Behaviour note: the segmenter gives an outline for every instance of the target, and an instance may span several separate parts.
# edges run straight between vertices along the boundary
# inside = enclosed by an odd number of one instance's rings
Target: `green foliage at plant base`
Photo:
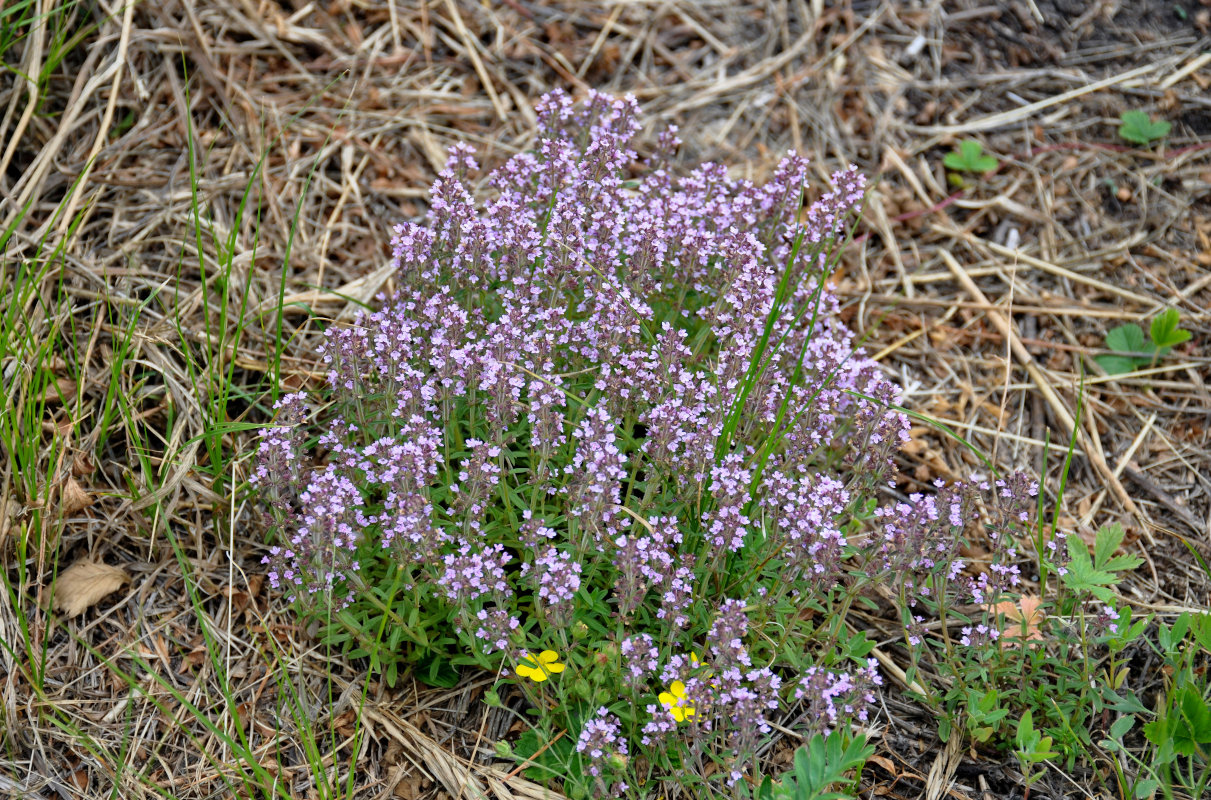
[[[757,800],[846,800],[853,795],[830,790],[834,785],[852,783],[844,778],[852,770],[858,770],[874,752],[874,747],[867,745],[865,736],[859,735],[845,746],[841,732],[833,730],[826,738],[818,733],[805,745],[796,750],[793,771],[784,776],[782,781],[776,784],[767,776],[756,794]]]

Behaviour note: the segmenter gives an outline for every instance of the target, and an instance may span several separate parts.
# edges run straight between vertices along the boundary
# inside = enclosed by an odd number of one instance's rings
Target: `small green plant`
[[[1101,744],[1118,757],[1113,766],[1123,796],[1138,798],[1158,796],[1173,798],[1175,789],[1195,797],[1204,796],[1211,777],[1208,764],[1211,753],[1211,706],[1207,701],[1206,656],[1211,650],[1211,614],[1182,613],[1170,626],[1159,623],[1153,648],[1163,661],[1162,674],[1167,675],[1165,691],[1160,694],[1153,720],[1143,725],[1143,736],[1152,747],[1140,757],[1123,744],[1124,735],[1133,728],[1139,715],[1150,713],[1145,710],[1124,715],[1111,727],[1110,737]]]
[[[846,781],[845,775],[852,770],[860,770],[875,748],[866,744],[866,736],[858,735],[845,747],[841,731],[832,731],[827,738],[817,733],[806,745],[799,748],[795,754],[793,772],[786,774],[781,783],[775,784],[767,775],[756,795],[759,800],[846,800],[853,795],[829,790],[834,785],[853,782]]]
[[[1149,332],[1150,341],[1146,341],[1144,332],[1139,325],[1132,323],[1116,327],[1108,332],[1105,339],[1107,347],[1116,352],[1096,356],[1095,361],[1110,375],[1124,374],[1153,365],[1169,353],[1173,347],[1189,340],[1192,333],[1179,327],[1181,314],[1175,309],[1169,309],[1152,320]]]
[[[1098,531],[1092,552],[1079,538],[1065,539],[1053,548],[1043,545],[1046,574],[1060,576],[1043,596],[1022,595],[1018,599],[991,603],[981,599],[982,612],[962,616],[952,607],[945,616],[956,621],[960,636],[948,639],[919,633],[920,649],[933,649],[935,669],[946,682],[926,683],[923,700],[939,711],[939,738],[963,735],[975,744],[1005,749],[1016,754],[1030,783],[1033,765],[1056,757],[1070,767],[1093,746],[1090,732],[1099,716],[1112,712],[1140,714],[1148,711],[1125,684],[1128,673],[1124,653],[1141,637],[1148,620],[1134,620],[1129,607],[1116,608],[1114,586],[1142,561],[1134,555],[1116,553],[1125,535],[1120,525],[1106,525]],[[919,674],[914,663],[909,674],[913,679]]]
[[[983,154],[981,142],[975,140],[965,140],[960,142],[957,149],[945,155],[943,163],[946,168],[952,171],[949,177],[950,183],[961,187],[964,183],[963,178],[955,173],[976,173],[981,174],[989,172],[997,168],[999,163],[997,159],[990,155]]]
[[[1171,124],[1164,120],[1153,120],[1146,112],[1139,110],[1131,110],[1123,113],[1120,118],[1121,124],[1118,130],[1119,136],[1126,142],[1146,147],[1168,135],[1171,129]]]
[[[1024,711],[1016,729],[1014,753],[1022,769],[1027,787],[1032,785],[1045,773],[1033,771],[1035,765],[1061,755],[1052,749],[1052,736],[1043,736],[1033,725],[1032,711],[1028,708]]]

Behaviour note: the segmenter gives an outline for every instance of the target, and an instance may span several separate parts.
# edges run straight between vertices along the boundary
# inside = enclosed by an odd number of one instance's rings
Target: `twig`
[[[1118,478],[1113,473],[1100,450],[1098,440],[1090,441],[1085,432],[1077,428],[1075,420],[1060,397],[1037,365],[1006,318],[998,310],[988,310],[987,315],[991,322],[1008,338],[1013,354],[1024,367],[1064,427],[1069,436],[1075,435],[1078,446],[1083,450],[1090,462],[1112,489],[1125,510],[1137,517],[1146,536],[1153,542],[1147,523]],[[967,292],[981,303],[988,304],[988,300],[949,252],[942,249],[941,256]]]

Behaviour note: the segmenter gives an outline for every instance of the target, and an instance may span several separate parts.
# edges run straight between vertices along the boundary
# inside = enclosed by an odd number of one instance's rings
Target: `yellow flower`
[[[550,674],[555,674],[561,672],[566,668],[565,664],[559,662],[557,653],[550,650],[544,650],[536,656],[528,655],[524,656],[517,668],[517,674],[530,679],[537,683],[547,680]]]
[[[677,722],[682,722],[695,715],[694,706],[685,704],[685,685],[680,681],[674,681],[670,686],[670,691],[660,693],[658,699],[667,709]]]

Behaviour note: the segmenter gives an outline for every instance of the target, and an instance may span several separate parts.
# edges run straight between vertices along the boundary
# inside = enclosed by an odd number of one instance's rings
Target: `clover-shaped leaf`
[[[1106,334],[1106,343],[1108,348],[1119,352],[1130,353],[1143,353],[1147,347],[1144,333],[1140,326],[1132,323],[1114,328]]]
[[[945,155],[943,163],[946,168],[959,172],[985,173],[994,170],[999,164],[995,157],[983,154],[980,142],[973,140],[964,140],[958,144],[958,149]]]
[[[1153,319],[1146,339],[1144,331],[1139,325],[1131,323],[1116,327],[1108,332],[1105,339],[1107,348],[1116,352],[1096,356],[1095,361],[1110,375],[1124,374],[1153,364],[1168,354],[1174,346],[1188,341],[1191,337],[1191,332],[1180,328],[1180,313],[1175,309],[1168,309]]]
[[[1180,314],[1176,309],[1170,308],[1155,318],[1152,322],[1150,328],[1151,337],[1156,347],[1162,349],[1167,349],[1191,339],[1191,331],[1179,329]]]
[[[1119,135],[1123,140],[1137,145],[1146,146],[1154,141],[1165,137],[1171,131],[1171,124],[1164,120],[1153,120],[1146,112],[1139,110],[1131,110],[1123,113],[1120,118],[1121,124],[1118,130]]]

